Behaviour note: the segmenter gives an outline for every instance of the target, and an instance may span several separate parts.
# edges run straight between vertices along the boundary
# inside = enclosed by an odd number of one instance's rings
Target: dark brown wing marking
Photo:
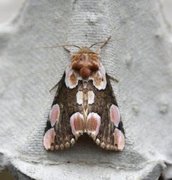
[[[44,144],[45,149],[50,150],[52,150],[57,149],[55,150],[67,148],[71,146],[75,143],[75,138],[72,132],[70,124],[70,117],[71,117],[73,113],[81,111],[81,107],[76,103],[76,96],[77,90],[78,88],[76,87],[72,89],[67,88],[64,81],[65,81],[65,74],[64,74],[58,85],[58,88],[52,104],[52,108],[57,105],[59,106],[60,110],[59,118],[58,119],[54,126],[51,125],[51,115],[49,115],[49,118],[47,122],[47,125],[45,129],[44,140],[43,144]]]
[[[112,87],[110,83],[110,79],[108,75],[106,75],[107,83],[107,85],[105,89],[103,90],[99,90],[93,86],[91,84],[90,87],[93,87],[93,91],[95,95],[96,93],[94,104],[90,105],[89,106],[89,112],[94,112],[98,113],[101,118],[101,123],[100,127],[99,132],[95,140],[95,142],[103,148],[107,149],[108,150],[115,150],[119,151],[123,149],[125,143],[123,123],[122,124],[121,117],[117,123],[112,121],[110,117],[110,110],[111,106],[115,106],[117,110],[118,109],[118,105],[112,89]]]
[[[68,148],[74,144],[78,137],[84,133],[86,133],[91,136],[96,143],[101,147],[108,150],[122,151],[124,147],[125,143],[124,130],[119,111],[116,99],[111,86],[110,81],[111,78],[106,73],[105,69],[100,60],[100,56],[99,54],[102,47],[109,41],[110,37],[101,43],[103,43],[98,50],[94,52],[89,48],[85,47],[81,48],[79,46],[79,51],[75,53],[71,56],[71,63],[68,65],[62,78],[58,84],[58,88],[53,102],[47,123],[43,140],[43,144],[46,150],[55,150],[61,149]],[[65,46],[63,47],[68,50]],[[97,43],[90,46],[91,47]]]
[[[67,88],[64,82],[65,74],[64,74],[59,84],[57,92],[55,96],[45,130],[44,141],[44,145],[45,149],[49,150],[60,149],[68,148],[74,144],[78,137],[84,133],[84,132],[90,135],[96,143],[102,148],[109,150],[114,150],[119,151],[123,150],[125,142],[124,133],[123,123],[122,123],[118,108],[118,105],[115,97],[110,82],[110,78],[106,74],[107,84],[106,88],[102,90],[98,90],[93,84],[92,80],[87,82],[87,88],[83,90],[83,86],[82,81],[79,81],[77,86],[72,89]],[[83,91],[92,92],[89,94],[95,95],[93,99],[95,101],[88,104],[88,111],[87,115],[84,120],[83,106],[78,104],[76,101],[76,95],[79,90]]]

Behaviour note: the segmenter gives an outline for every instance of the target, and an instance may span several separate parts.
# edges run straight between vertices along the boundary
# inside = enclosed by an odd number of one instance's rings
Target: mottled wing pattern
[[[71,63],[68,65],[62,78],[58,85],[58,89],[53,102],[47,123],[43,140],[43,144],[46,150],[56,150],[61,149],[68,148],[73,145],[80,135],[86,133],[93,138],[97,145],[104,149],[109,150],[122,151],[124,147],[125,143],[124,131],[122,122],[116,99],[111,86],[110,81],[110,77],[106,73],[104,67],[100,61],[100,57],[98,51],[94,52],[89,48],[79,48],[80,50],[71,56]],[[107,43],[110,38],[110,36],[99,49],[99,50]]]
[[[107,85],[105,89],[99,90],[93,85],[93,81],[91,80],[87,82],[86,89],[80,80],[77,86],[72,89],[67,88],[64,81],[65,77],[65,73],[64,75],[59,83],[58,89],[54,99],[45,130],[44,141],[44,147],[48,150],[56,150],[61,149],[68,148],[73,145],[80,135],[86,133],[91,136],[96,143],[98,145],[102,148],[109,150],[114,150],[119,151],[123,149],[125,142],[123,125],[121,119],[117,104],[116,99],[113,93],[112,87],[110,83],[110,79],[108,75],[106,75]],[[89,102],[89,97],[86,103],[87,107],[83,107],[83,97],[80,97],[82,102],[78,105],[77,99],[77,95],[78,91],[81,92],[87,91],[85,92],[91,96],[92,91],[94,96],[93,102]],[[85,118],[83,108],[89,109]]]
[[[47,125],[45,129],[45,133],[43,142],[45,149],[50,150],[52,150],[57,149],[55,150],[67,148],[71,146],[75,143],[75,138],[72,132],[70,124],[70,118],[74,112],[76,112],[81,111],[81,107],[76,103],[76,99],[77,87],[76,87],[72,89],[67,88],[65,84],[65,74],[64,74],[58,85],[58,87],[52,106],[47,123]]]
[[[99,131],[96,137],[93,136],[94,141],[95,139],[96,144],[105,149],[110,150],[115,150],[119,151],[123,149],[124,147],[125,142],[123,124],[121,120],[120,114],[118,109],[118,105],[116,99],[114,95],[110,81],[110,76],[106,75],[107,84],[106,88],[102,90],[98,90],[95,86],[91,85],[93,91],[96,95],[95,97],[94,104],[90,105],[89,106],[89,112],[94,112],[98,114],[101,118],[101,124],[99,130]]]

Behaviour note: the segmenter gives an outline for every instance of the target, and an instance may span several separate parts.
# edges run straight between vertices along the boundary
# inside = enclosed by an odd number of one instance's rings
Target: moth
[[[47,122],[43,139],[43,145],[46,150],[61,150],[73,146],[80,136],[86,133],[94,140],[96,144],[102,148],[107,150],[122,151],[125,145],[125,134],[117,102],[110,82],[111,78],[106,72],[104,67],[100,59],[100,50],[106,45],[110,38],[110,36],[106,41],[100,42],[101,46],[95,51],[91,50],[92,47],[99,43],[95,43],[89,47],[81,47],[73,45],[80,50],[71,54],[71,60],[65,71],[63,76],[59,82],[56,94],[53,101]],[[66,46],[63,47],[70,53],[72,52]]]

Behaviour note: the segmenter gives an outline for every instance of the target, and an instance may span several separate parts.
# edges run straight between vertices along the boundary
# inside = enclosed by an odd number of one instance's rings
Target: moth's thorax
[[[90,86],[90,84],[88,82],[84,81],[82,81],[82,85],[80,85],[80,87],[78,89],[76,96],[76,101],[78,104],[83,106],[83,110],[86,111],[87,111],[88,106],[94,103],[95,94],[92,88],[88,86]]]
[[[99,71],[100,62],[99,55],[96,53],[92,51],[88,48],[81,48],[81,50],[76,53],[73,54],[71,58],[72,68],[73,70],[78,72],[80,76],[84,79],[86,79],[90,76],[91,76],[92,73],[97,71],[98,69]]]
[[[83,131],[86,132],[87,132],[87,128],[86,126],[89,113],[90,106],[92,106],[94,104],[95,100],[95,93],[91,87],[89,87],[89,83],[85,81],[82,81],[82,83],[78,89],[77,93],[76,94],[76,98],[77,106],[78,104],[81,108],[81,110],[83,117],[83,121],[84,127]]]

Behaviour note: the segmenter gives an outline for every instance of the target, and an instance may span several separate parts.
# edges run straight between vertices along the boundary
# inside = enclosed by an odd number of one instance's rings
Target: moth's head
[[[78,72],[80,76],[84,79],[86,79],[93,73],[99,70],[100,63],[100,59],[99,54],[93,51],[90,48],[84,47],[77,52],[75,53],[71,56],[72,69],[77,72]]]
[[[99,54],[102,48],[107,44],[111,37],[110,35],[106,40],[92,44],[90,47],[82,47],[82,48],[76,45],[65,45],[63,46],[65,50],[69,52],[71,54],[71,51],[66,47],[71,46],[78,48],[79,48],[79,51],[76,52],[71,55],[71,60],[72,69],[78,73],[83,79],[87,79],[94,73],[99,70],[101,64],[100,63],[100,58]],[[91,50],[92,47],[99,44],[101,44],[96,51]]]

